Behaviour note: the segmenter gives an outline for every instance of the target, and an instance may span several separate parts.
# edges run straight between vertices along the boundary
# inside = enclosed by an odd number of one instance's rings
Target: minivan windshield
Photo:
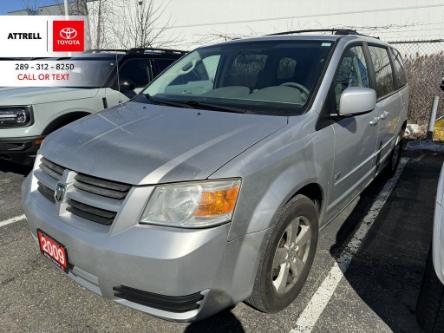
[[[293,114],[302,112],[307,105],[313,93],[333,47],[333,42],[316,40],[304,41],[298,40],[274,41],[238,42],[199,48],[185,56],[165,71],[142,92],[148,102],[187,107],[200,107],[213,110],[254,112],[272,114]]]

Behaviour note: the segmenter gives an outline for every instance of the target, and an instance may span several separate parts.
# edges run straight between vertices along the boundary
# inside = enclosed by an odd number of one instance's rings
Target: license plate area
[[[37,229],[37,234],[40,250],[42,254],[48,258],[59,268],[66,272],[68,271],[68,257],[66,249],[63,245],[42,231]]]

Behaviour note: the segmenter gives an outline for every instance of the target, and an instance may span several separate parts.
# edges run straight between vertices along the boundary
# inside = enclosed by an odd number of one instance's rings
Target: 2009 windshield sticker
[[[330,42],[323,42],[321,45],[321,47],[329,47],[333,44]]]

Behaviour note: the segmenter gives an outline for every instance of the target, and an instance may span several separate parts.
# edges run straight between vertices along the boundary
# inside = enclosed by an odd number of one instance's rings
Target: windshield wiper
[[[248,111],[244,109],[229,106],[225,106],[217,104],[203,102],[199,102],[194,100],[188,100],[182,101],[165,99],[155,98],[146,94],[145,93],[145,97],[154,103],[159,104],[178,107],[184,107],[197,109],[220,111],[238,113],[247,113]]]
[[[178,107],[186,107],[190,108],[192,106],[187,105],[186,103],[175,101],[167,100],[163,99],[155,98],[147,94],[143,94],[148,100],[154,104],[158,104],[163,105]]]
[[[184,102],[188,105],[194,108],[211,110],[228,112],[239,113],[246,113],[249,112],[245,109],[238,108],[236,107],[226,106],[217,104],[202,102],[195,101],[193,100],[192,100]]]

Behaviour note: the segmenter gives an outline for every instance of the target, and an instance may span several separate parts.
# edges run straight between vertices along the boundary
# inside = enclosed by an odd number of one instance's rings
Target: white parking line
[[[26,218],[25,215],[21,215],[19,216],[13,217],[3,221],[0,221],[0,227],[3,227],[13,223],[15,223],[25,219]]]
[[[317,321],[323,312],[334,292],[349,266],[353,257],[358,251],[367,233],[370,229],[375,221],[380,211],[386,202],[393,190],[404,168],[408,161],[408,158],[402,158],[399,165],[398,169],[395,174],[384,186],[367,214],[363,219],[358,230],[339,256],[335,261],[333,266],[324,280],[314,294],[296,322],[296,327],[289,332],[292,333],[308,333],[312,331]]]

